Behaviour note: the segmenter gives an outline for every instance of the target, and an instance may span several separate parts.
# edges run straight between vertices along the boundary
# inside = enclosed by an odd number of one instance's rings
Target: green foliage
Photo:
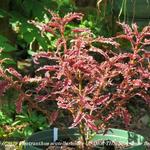
[[[9,58],[11,59],[8,60],[4,62],[7,64],[14,64],[16,63],[12,60],[12,56],[10,55],[11,53],[12,52],[16,50],[16,48],[10,44],[10,41],[5,37],[1,35],[0,36],[0,49],[2,49],[2,52],[0,54],[0,59]]]
[[[46,123],[46,119],[43,115],[38,113],[39,112],[34,111],[30,112],[29,110],[27,113],[26,109],[27,111],[27,107],[24,107],[23,110],[24,111],[20,114],[16,115],[16,121],[12,124],[15,125],[19,125],[24,123],[27,122],[31,125],[29,126],[32,126],[33,130],[42,130],[47,127],[48,127],[48,124]]]
[[[1,9],[0,10],[0,18],[3,18],[7,15],[9,14],[5,11]]]
[[[0,112],[0,125],[7,124],[11,124],[13,120],[11,120],[13,119],[9,117],[11,116],[8,116],[2,112]]]
[[[0,35],[0,46],[3,50],[4,48],[4,52],[10,52],[16,50],[16,48],[9,44],[8,38],[7,40],[4,36]]]
[[[12,105],[4,105],[0,111],[0,127],[1,125],[0,132],[0,137],[11,137],[24,138],[29,136],[35,132],[41,130],[42,130],[49,127],[48,123],[47,123],[46,119],[43,115],[38,113],[39,112],[33,111],[31,112],[27,110],[27,106],[24,106],[23,108],[23,112],[20,114],[16,114],[15,106],[11,104]]]

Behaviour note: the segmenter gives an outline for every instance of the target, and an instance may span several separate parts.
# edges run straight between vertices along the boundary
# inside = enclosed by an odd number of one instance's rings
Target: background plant
[[[23,139],[29,136],[35,132],[42,130],[49,127],[48,123],[46,120],[45,116],[36,112],[37,111],[32,111],[32,112],[28,110],[27,106],[24,105],[23,110],[20,114],[16,114],[16,112],[15,105],[3,105],[3,106],[0,111],[0,137],[3,138],[10,138],[8,137],[18,138],[18,140],[25,140]]]

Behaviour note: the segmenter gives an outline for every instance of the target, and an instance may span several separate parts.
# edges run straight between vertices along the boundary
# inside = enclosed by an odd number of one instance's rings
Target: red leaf
[[[44,95],[36,96],[36,99],[40,102],[44,102],[42,101],[48,100],[48,98],[52,95],[48,94],[46,95],[42,96]]]
[[[80,20],[82,19],[83,15],[82,13],[70,13],[66,15],[65,15],[63,19],[62,18],[63,25],[64,25],[70,22],[75,19]]]
[[[54,30],[47,26],[43,26],[42,29],[43,30],[52,34],[55,35],[55,34]]]
[[[50,52],[42,52],[38,53],[33,56],[33,60],[35,64],[39,64],[38,60],[41,58],[44,58],[51,59],[53,54]],[[53,57],[54,59],[54,56]]]
[[[46,87],[48,82],[46,81],[48,80],[43,80],[40,84],[36,89],[36,91],[37,93]]]
[[[143,85],[142,81],[139,79],[135,79],[137,80],[133,80],[132,82],[135,87],[142,87]]]
[[[50,71],[55,71],[58,67],[57,66],[53,66],[45,65],[44,67],[40,67],[40,68],[36,70],[39,71],[43,70]]]
[[[117,49],[119,47],[119,43],[117,43],[117,42],[112,39],[114,38],[109,38],[99,37],[95,39],[94,38],[93,42],[97,42],[102,43],[114,45]]]
[[[83,107],[87,109],[91,109],[91,104],[90,106],[91,99],[88,97],[84,97],[81,95],[80,94],[79,104]]]
[[[76,28],[71,30],[74,31],[72,32],[78,33],[90,31],[89,29],[83,28]]]
[[[20,94],[16,103],[16,112],[19,113],[22,111],[22,105],[24,98],[24,94]]]
[[[70,107],[68,103],[66,102],[65,98],[59,97],[56,99],[57,103],[57,104],[59,108],[68,109]],[[59,92],[58,93],[59,95]]]
[[[78,69],[79,67],[83,66],[84,63],[83,60],[80,60],[78,61],[74,64],[73,65],[74,69]]]
[[[120,24],[124,30],[124,33],[128,35],[132,33],[132,31],[131,27],[127,24],[118,22],[119,26]]]
[[[65,103],[58,102],[57,104],[59,108],[68,109],[68,105]]]
[[[78,112],[75,118],[74,117],[74,122],[71,126],[70,128],[72,128],[78,125],[82,120],[84,116],[84,115],[85,114],[80,111],[78,111]]]
[[[150,40],[149,39],[145,39],[143,45],[150,45]]]
[[[122,114],[126,127],[128,127],[129,124],[131,120],[131,117],[128,111],[129,110],[121,110]]]
[[[37,76],[33,78],[32,78],[28,76],[24,76],[22,80],[22,82],[27,83],[31,83],[36,82],[37,83],[43,80],[41,77],[37,77]]]
[[[93,123],[87,120],[86,123],[88,127],[96,132],[98,131],[98,130],[97,126]]]
[[[0,67],[0,75],[1,77],[4,73],[3,69]]]
[[[8,82],[6,81],[0,80],[0,96],[2,96],[2,95],[8,87]]]
[[[150,79],[150,72],[144,68],[140,67],[137,69],[137,70],[143,78],[145,78]]]
[[[100,105],[106,102],[110,97],[110,95],[104,95],[106,96],[101,96],[101,97],[95,100],[95,104],[98,105]]]
[[[22,79],[22,75],[19,73],[13,68],[10,68],[5,70],[7,71],[14,76],[19,79]]]
[[[144,55],[145,58],[150,58],[150,52],[145,52]]]
[[[111,118],[113,118],[114,113],[110,113],[106,118],[105,116],[104,122],[108,122]]]
[[[91,115],[87,114],[84,116],[84,118],[87,122],[88,119],[89,122],[93,122],[95,119],[95,117]]]
[[[58,116],[59,112],[57,111],[53,111],[51,114],[50,119],[50,123],[53,124],[56,120]]]
[[[47,25],[51,27],[57,28],[60,27],[60,24],[59,24],[55,22],[49,22]]]
[[[108,55],[107,52],[105,52],[101,49],[94,47],[93,46],[90,50],[90,51],[99,53],[105,57],[105,59],[107,59],[108,61],[109,57]]]
[[[113,65],[119,68],[124,70],[128,68],[128,64],[118,63],[116,63]]]
[[[65,43],[65,41],[61,38],[60,37],[57,41],[56,45],[57,49],[57,53],[60,49],[61,51],[61,49]]]
[[[138,29],[138,27],[136,23],[132,24],[132,29],[134,30],[134,34],[138,35],[139,34]]]
[[[150,103],[150,95],[146,94],[146,93],[142,91],[136,94],[137,95],[138,95],[144,99],[147,103]]]

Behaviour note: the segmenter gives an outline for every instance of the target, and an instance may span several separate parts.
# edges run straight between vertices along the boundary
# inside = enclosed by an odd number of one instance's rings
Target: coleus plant
[[[145,26],[140,33],[136,24],[133,24],[132,27],[123,23],[118,23],[122,26],[124,33],[111,38],[95,37],[89,29],[81,28],[74,28],[70,35],[66,35],[65,31],[69,22],[76,20],[82,20],[83,14],[79,13],[70,13],[61,18],[59,15],[49,11],[52,17],[48,23],[38,22],[32,21],[31,23],[33,24],[41,30],[43,34],[48,32],[57,38],[56,46],[56,50],[51,50],[39,52],[33,56],[33,61],[39,67],[36,71],[36,76],[32,78],[28,76],[23,77],[14,68],[9,68],[5,70],[1,69],[1,77],[5,80],[0,83],[1,94],[10,86],[17,88],[20,92],[18,100],[16,104],[17,108],[17,111],[21,111],[22,102],[26,100],[31,101],[30,98],[35,99],[37,104],[48,100],[57,102],[58,108],[65,109],[72,113],[73,123],[69,128],[78,127],[81,134],[84,145],[85,148],[91,138],[89,130],[97,132],[100,130],[106,130],[109,126],[111,120],[117,117],[123,117],[126,126],[129,125],[131,117],[127,109],[126,105],[133,97],[138,96],[142,98],[146,103],[150,103],[150,96],[149,92],[150,86],[150,65],[149,61],[150,57],[150,53],[144,48],[150,44],[149,38],[150,34],[150,26]],[[129,53],[123,51],[120,47],[119,41],[125,39],[132,45]],[[29,82],[33,82],[37,83],[37,87],[35,88],[34,93],[28,90],[26,91],[21,87]],[[46,65],[42,65],[41,60],[45,59]],[[101,58],[97,61],[95,54]],[[15,77],[10,76],[5,72],[7,72]],[[55,119],[57,113],[53,115]]]

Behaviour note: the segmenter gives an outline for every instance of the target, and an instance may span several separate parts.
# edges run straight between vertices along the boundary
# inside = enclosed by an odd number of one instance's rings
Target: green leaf
[[[9,124],[10,124],[14,121],[13,120],[12,118],[6,118],[7,120],[5,121]]]
[[[37,53],[35,52],[30,49],[29,48],[28,53],[28,54],[32,56]]]
[[[21,119],[25,119],[27,117],[23,115],[17,115],[16,117]]]
[[[0,10],[0,18],[2,18],[8,15],[9,14],[5,11],[1,9]]]
[[[13,121],[12,126],[14,126],[20,124],[21,122],[22,121],[18,120],[14,122]]]
[[[37,38],[37,40],[44,50],[47,50],[48,49],[47,44],[47,43],[43,37],[42,39],[39,35]]]
[[[35,3],[33,3],[33,0],[25,0],[24,2],[23,0],[23,5],[25,9],[25,10],[28,14],[29,15],[31,11],[32,10]]]
[[[48,0],[42,0],[42,2],[44,5],[44,7],[49,8],[52,10],[56,10],[58,7],[57,1],[51,0],[52,1]]]
[[[39,129],[42,130],[45,128],[42,126],[40,126]]]
[[[34,0],[34,3],[32,11],[33,12],[33,16],[36,17],[38,16],[38,18],[42,18],[43,17],[43,13],[42,13],[44,9],[42,3],[38,2],[40,1]],[[36,9],[34,9],[35,7],[36,4]]]
[[[4,64],[9,65],[16,65],[16,62],[11,59],[7,59],[9,60],[5,60],[4,63]],[[8,57],[6,57],[5,53],[3,57],[4,58],[10,58],[12,57],[8,55]],[[2,53],[2,55],[3,55],[3,54]]]
[[[2,35],[0,35],[0,43],[7,42],[9,40],[7,38]]]
[[[32,115],[30,117],[31,121],[34,123],[38,122],[38,118],[37,114],[32,113]]]
[[[4,17],[1,13],[0,11],[0,18],[3,18]]]
[[[2,48],[4,52],[8,52],[15,51],[17,49],[15,47],[7,43],[0,43],[0,48]]]
[[[6,134],[5,133],[3,128],[0,128],[0,137],[2,137]]]
[[[9,40],[7,38],[2,35],[0,35],[0,48],[2,48],[4,52],[10,52],[16,50],[16,48],[7,42],[9,42]]]
[[[16,129],[17,130],[15,130],[11,133],[11,137],[20,138],[18,137],[22,138],[23,137],[23,133],[20,131]]]
[[[25,127],[23,132],[26,137],[30,136],[30,134],[31,136],[34,131],[32,128],[33,127],[26,126],[28,127]]]
[[[0,113],[0,119],[3,115],[3,112],[1,110]]]
[[[43,122],[46,122],[46,120],[44,116],[39,116],[38,118],[39,122],[43,124]]]
[[[32,34],[34,33],[25,32],[27,33],[23,33],[22,36],[22,37],[28,44],[34,40],[32,39],[36,36]]]

